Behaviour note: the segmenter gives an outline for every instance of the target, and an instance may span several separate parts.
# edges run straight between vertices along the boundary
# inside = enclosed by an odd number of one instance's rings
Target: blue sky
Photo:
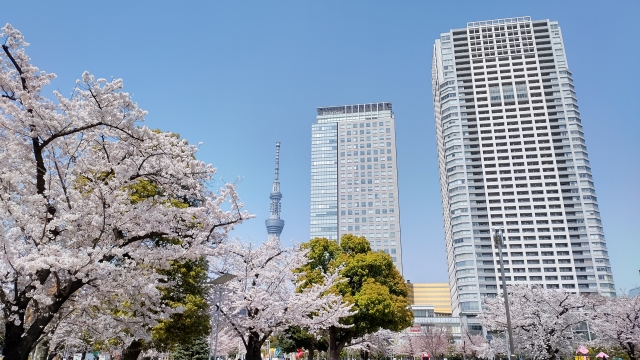
[[[535,19],[558,20],[563,32],[569,66],[574,75],[616,286],[627,290],[640,283],[640,148],[637,103],[640,96],[639,1],[561,1],[279,1],[179,1],[77,1],[3,4],[0,23],[11,22],[32,45],[28,51],[36,65],[59,76],[48,90],[58,89],[67,95],[85,69],[101,77],[121,77],[139,105],[149,111],[148,126],[178,133],[193,143],[203,142],[199,158],[219,168],[219,180],[232,181],[239,177],[239,192],[248,210],[258,216],[235,229],[234,235],[257,242],[266,239],[264,221],[268,215],[275,141],[282,141],[281,180],[285,240],[306,241],[309,233],[310,133],[318,106],[392,101],[396,117],[401,220],[405,277],[414,282],[443,282],[447,280],[437,166],[430,73],[432,45],[440,32],[466,26],[466,22],[528,15]]]

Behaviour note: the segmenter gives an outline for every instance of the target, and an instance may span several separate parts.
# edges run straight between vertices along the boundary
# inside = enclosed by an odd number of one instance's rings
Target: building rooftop
[[[351,105],[335,106],[321,107],[317,108],[318,116],[327,115],[350,114],[354,114],[367,112],[388,111],[392,111],[392,104],[389,102],[382,102],[380,103],[358,104]]]
[[[475,22],[468,22],[466,27],[478,27],[485,26],[500,25],[517,23],[526,22],[531,22],[531,17],[527,16],[522,17],[506,18],[501,19],[481,21]]]

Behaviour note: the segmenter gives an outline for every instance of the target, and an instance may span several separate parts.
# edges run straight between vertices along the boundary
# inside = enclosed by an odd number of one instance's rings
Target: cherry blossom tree
[[[52,99],[44,97],[42,90],[56,75],[42,71],[32,64],[25,50],[28,45],[19,31],[7,24],[0,33],[3,42],[0,57],[0,220],[0,310],[5,332],[5,360],[26,360],[34,345],[55,320],[63,317],[61,312],[92,307],[115,295],[125,299],[141,293],[150,302],[133,304],[128,310],[131,319],[153,322],[152,317],[164,312],[157,287],[162,276],[154,270],[168,267],[171,261],[193,260],[210,253],[214,245],[222,242],[233,225],[248,217],[238,199],[233,185],[226,183],[217,193],[208,189],[216,168],[195,159],[197,148],[173,134],[154,131],[141,124],[147,114],[124,92],[122,79],[104,80],[85,72],[69,98],[54,90]],[[94,318],[96,328],[111,326],[108,315]],[[151,192],[151,196],[137,196],[141,188]]]
[[[576,344],[579,340],[574,333],[574,329],[589,318],[595,307],[600,301],[599,297],[578,295],[561,290],[544,289],[536,286],[532,287],[511,285],[508,289],[514,340],[517,353],[534,359],[549,360],[570,355]],[[506,328],[506,318],[503,297],[485,298],[484,309],[480,316],[482,323],[490,331],[504,332]]]
[[[80,350],[90,350],[99,349],[103,351],[111,351],[125,348],[129,345],[137,350],[143,350],[141,340],[151,342],[151,328],[171,314],[178,314],[182,310],[165,306],[154,291],[149,292],[139,289],[139,291],[125,293],[113,290],[109,297],[107,291],[100,291],[104,298],[99,300],[91,296],[92,301],[75,301],[73,297],[59,312],[46,328],[44,333],[52,349],[66,348]]]
[[[244,352],[244,347],[240,338],[235,330],[231,328],[228,324],[223,323],[218,334],[218,344],[217,353],[224,356],[229,357],[229,356],[233,357],[234,354],[239,354]],[[210,335],[215,337],[215,334]]]
[[[278,239],[273,238],[257,247],[251,243],[245,244],[239,241],[231,241],[219,247],[221,254],[211,261],[212,268],[219,273],[230,273],[238,276],[223,287],[225,292],[220,301],[215,303],[215,308],[220,310],[226,322],[235,331],[245,347],[247,360],[260,360],[260,349],[263,344],[272,334],[276,334],[292,325],[296,325],[308,329],[311,333],[333,326],[340,326],[337,321],[343,317],[352,315],[351,306],[346,304],[339,295],[330,292],[331,288],[340,281],[338,271],[327,274],[321,283],[296,291],[298,276],[293,270],[299,268],[309,261],[306,256],[307,251],[297,247],[283,248]]]
[[[595,344],[607,347],[619,347],[629,356],[630,360],[637,360],[640,356],[640,297],[631,297],[609,298],[601,305],[597,307],[592,324],[593,330],[596,334]]]
[[[428,352],[433,357],[437,359],[442,358],[449,348],[452,343],[452,336],[450,331],[447,327],[433,326],[423,327],[422,332],[417,335],[417,344],[421,352]]]
[[[462,332],[460,341],[456,343],[456,352],[462,355],[466,358],[475,359],[494,359],[496,355],[502,355],[506,354],[506,343],[504,338],[498,337],[488,340],[481,335],[473,335],[467,332]]]
[[[452,345],[453,339],[450,330],[444,327],[432,326],[421,328],[421,332],[409,333],[405,332],[399,334],[394,350],[395,354],[405,355],[412,358],[421,356],[422,353],[428,353],[435,358],[442,358],[448,351]]]
[[[349,345],[347,345],[346,349],[356,351],[360,356],[362,360],[368,360],[370,355],[376,357],[374,358],[388,357],[392,355],[394,351],[394,340],[397,336],[397,334],[389,330],[381,329],[375,333],[367,334],[359,338],[352,339]]]
[[[472,335],[467,332],[463,332],[460,341],[455,344],[456,352],[464,356],[462,358],[472,359],[476,359],[482,357],[478,354],[485,348],[487,342],[485,338],[480,335]]]
[[[398,334],[393,350],[394,354],[411,358],[419,357],[421,353],[418,337],[413,334],[404,332]]]

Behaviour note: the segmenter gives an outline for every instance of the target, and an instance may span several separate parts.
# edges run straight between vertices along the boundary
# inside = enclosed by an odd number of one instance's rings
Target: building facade
[[[451,316],[452,312],[450,295],[448,283],[413,283],[406,281],[409,288],[409,296],[412,306],[429,306],[433,307],[433,313],[439,316]]]
[[[497,296],[500,290],[500,277],[497,250],[491,238],[492,228],[505,228],[505,268],[507,284],[538,284],[548,288],[615,296],[615,290],[574,84],[565,53],[561,30],[556,21],[531,21],[530,16],[468,23],[466,28],[452,29],[435,41],[432,66],[432,82],[444,225],[453,316],[472,317],[479,312],[483,296]]]
[[[373,103],[367,104],[326,107],[318,108],[316,122],[312,126],[310,238],[321,237],[337,240],[344,234],[351,234],[366,237],[374,250],[387,252],[392,258],[397,269],[402,273],[402,258],[397,177],[394,114],[391,103]]]
[[[444,328],[448,330],[455,341],[459,341],[461,334],[461,318],[451,316],[451,304],[449,294],[449,283],[413,283],[406,281],[409,288],[409,295],[411,307],[414,317],[413,322],[413,326],[408,329],[409,334],[414,334],[424,333],[428,327]]]

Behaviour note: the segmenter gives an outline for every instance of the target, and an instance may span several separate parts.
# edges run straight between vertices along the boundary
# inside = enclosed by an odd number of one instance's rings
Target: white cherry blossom
[[[131,304],[135,317],[141,323],[152,325],[155,317],[164,315],[157,290],[158,276],[153,269],[166,268],[172,260],[194,259],[209,254],[216,245],[224,241],[231,227],[247,217],[232,185],[226,183],[217,193],[208,190],[216,169],[196,159],[196,148],[174,134],[155,131],[141,124],[147,114],[124,92],[122,79],[97,79],[86,71],[69,98],[54,90],[52,98],[44,97],[42,90],[56,75],[42,71],[32,64],[25,50],[28,45],[19,31],[7,24],[0,33],[3,42],[0,61],[0,308],[5,330],[5,360],[25,360],[34,343],[59,325],[66,335],[73,332],[73,323],[64,321],[67,314],[102,306],[111,301],[118,305],[130,298],[146,299],[145,303]],[[92,318],[96,329],[116,332],[118,319],[104,312]],[[148,193],[140,194],[141,186],[147,186]],[[189,207],[177,206],[176,201],[188,203]]]
[[[246,360],[260,360],[260,348],[266,339],[292,325],[298,325],[313,333],[331,326],[341,326],[338,322],[340,318],[351,315],[350,306],[343,302],[342,297],[331,292],[331,287],[341,280],[337,272],[326,275],[322,284],[309,287],[300,292],[296,291],[297,283],[297,276],[293,271],[307,263],[306,252],[297,246],[288,248],[281,246],[278,238],[272,238],[260,245],[246,244],[239,241],[231,241],[219,247],[220,254],[211,260],[213,269],[219,273],[229,273],[238,276],[224,285],[224,292],[220,301],[213,299],[216,304],[214,308],[219,308],[226,324],[234,330],[246,349]]]
[[[562,290],[546,289],[536,286],[512,285],[508,287],[511,317],[516,354],[525,356],[533,359],[548,360],[571,355],[578,343],[584,340],[573,331],[588,319],[601,299],[596,296],[586,296]],[[506,316],[503,297],[485,298],[485,303],[480,318],[487,330],[504,333],[506,329]]]

